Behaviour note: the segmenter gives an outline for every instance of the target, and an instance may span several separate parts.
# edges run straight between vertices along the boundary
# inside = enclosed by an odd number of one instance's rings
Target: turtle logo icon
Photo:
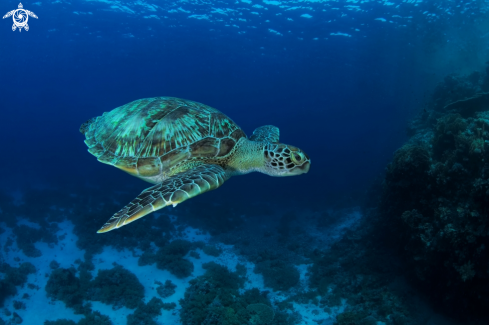
[[[33,12],[23,9],[23,6],[20,2],[17,9],[9,12],[3,16],[3,19],[7,18],[11,16],[13,17],[13,21],[12,30],[14,31],[18,28],[20,33],[23,27],[27,32],[29,29],[29,27],[27,23],[28,21],[28,16],[30,16],[37,19],[38,17]]]

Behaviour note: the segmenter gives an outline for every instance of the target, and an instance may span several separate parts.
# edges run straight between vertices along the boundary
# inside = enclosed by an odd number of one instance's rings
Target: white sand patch
[[[210,234],[204,232],[199,229],[188,226],[183,230],[182,235],[176,236],[172,239],[183,239],[192,242],[196,242],[201,241],[205,243],[208,243],[211,238]]]
[[[262,275],[254,272],[255,264],[251,262],[248,261],[244,264],[247,270],[247,281],[245,284],[244,289],[247,290],[254,288],[257,288],[261,290],[265,290],[264,280]]]

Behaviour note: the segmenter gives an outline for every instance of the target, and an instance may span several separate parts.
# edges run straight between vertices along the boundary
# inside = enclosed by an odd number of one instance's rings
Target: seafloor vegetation
[[[75,313],[84,316],[77,324],[110,324],[110,314],[103,315],[93,308],[93,303],[102,302],[117,312],[122,307],[132,311],[127,317],[127,324],[155,324],[157,317],[166,310],[178,313],[183,324],[300,324],[304,322],[299,309],[303,309],[326,324],[373,324],[379,320],[389,324],[415,324],[413,315],[401,289],[390,287],[399,268],[383,261],[386,253],[373,253],[375,245],[367,236],[371,228],[368,222],[342,237],[335,228],[359,213],[352,209],[332,211],[290,211],[272,213],[270,207],[262,205],[249,214],[234,207],[215,206],[215,220],[226,219],[222,224],[217,221],[204,225],[183,205],[175,221],[162,212],[154,218],[146,218],[111,233],[111,238],[94,234],[94,229],[85,222],[88,218],[103,220],[108,212],[117,208],[114,203],[97,201],[97,190],[72,196],[60,191],[51,191],[50,195],[62,198],[59,205],[54,206],[44,200],[31,203],[40,205],[44,222],[38,222],[39,213],[34,217],[25,211],[26,200],[42,193],[32,189],[33,195],[24,196],[24,204],[15,207],[5,195],[1,202],[7,228],[13,230],[1,249],[6,255],[15,245],[20,249],[28,238],[16,235],[16,216],[21,216],[25,223],[31,222],[39,226],[22,224],[27,231],[47,233],[35,240],[50,245],[57,245],[56,240],[62,243],[66,235],[55,226],[67,217],[74,225],[73,231],[78,237],[76,245],[86,253],[70,267],[60,266],[62,256],[50,262],[46,286],[35,290],[43,290],[47,299],[61,302]],[[151,266],[170,272],[177,279],[188,279],[189,285],[179,303],[169,302],[178,288],[173,282],[162,279],[154,279],[154,289],[158,297],[145,299],[144,289],[136,275],[117,263],[106,269],[98,269],[96,255],[102,252],[105,246],[132,251],[140,267]],[[208,242],[183,240],[188,225],[203,228],[204,232],[213,233],[212,242],[227,244],[227,252],[235,254],[255,267],[247,268],[239,263],[231,270],[225,264],[203,263],[204,273],[196,278],[193,261],[201,259],[202,254],[219,260],[223,250]],[[9,321],[18,316],[13,302],[5,306],[3,317]],[[262,276],[266,288],[250,286],[250,276]],[[234,215],[245,215],[233,220],[217,213],[223,209]],[[45,324],[74,324],[72,320],[60,319]],[[22,269],[4,263],[1,272],[9,268],[20,274]],[[262,215],[268,216],[257,229],[257,218]],[[121,193],[116,201],[123,201],[125,193]],[[387,259],[396,260],[391,255]]]
[[[155,324],[158,316],[167,311],[179,316],[183,325],[272,324],[301,324],[308,319],[322,325],[385,324],[423,324],[431,315],[421,297],[428,297],[436,308],[467,323],[480,319],[488,319],[489,278],[489,70],[465,76],[447,76],[436,88],[430,101],[408,127],[409,140],[394,155],[384,174],[367,194],[363,209],[316,206],[311,210],[277,210],[267,203],[215,205],[206,201],[179,206],[177,210],[167,209],[103,236],[95,234],[94,225],[103,224],[109,216],[121,206],[116,202],[128,202],[133,195],[124,191],[114,193],[111,200],[106,199],[106,188],[89,188],[26,190],[19,205],[7,193],[0,193],[0,236],[5,236],[0,251],[0,322],[19,323],[31,292],[44,291],[46,299],[61,302],[82,318],[77,322],[65,319],[46,321],[48,325],[79,324],[111,324],[110,315],[103,315],[92,306],[100,302],[116,310],[130,310],[126,324]],[[35,243],[63,249],[66,235],[58,225],[67,219],[72,223],[78,249],[85,255],[70,266],[61,266],[62,255],[50,262],[45,287],[41,288],[29,280],[29,275],[38,271],[34,265],[19,258],[7,261],[1,257],[19,249],[27,259],[39,259],[43,254]],[[149,298],[139,277],[118,263],[100,270],[94,257],[109,246],[118,251],[130,251],[140,267],[150,267],[170,272],[174,281],[187,280],[184,287],[166,279],[154,279],[153,291],[159,296]],[[211,233],[210,243],[187,237],[187,226],[200,229],[198,234]],[[240,262],[228,269],[223,253],[239,256]],[[204,256],[215,261],[202,264],[200,271],[193,265]],[[265,287],[252,286],[251,277],[262,277]],[[185,292],[180,300],[174,299],[176,291],[184,288]],[[17,293],[22,287],[27,291],[21,296]]]

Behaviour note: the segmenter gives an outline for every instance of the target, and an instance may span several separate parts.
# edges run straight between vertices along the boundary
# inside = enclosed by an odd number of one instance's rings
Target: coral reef
[[[208,255],[216,257],[220,255],[221,254],[221,250],[217,248],[213,245],[205,245],[202,249],[203,252]]]
[[[157,325],[153,318],[161,314],[161,309],[165,307],[165,304],[158,298],[153,297],[147,304],[141,302],[133,314],[127,316],[127,325],[138,325],[142,324],[147,325]]]
[[[77,314],[84,314],[87,322],[91,319],[99,320],[103,323],[105,318],[91,312],[91,307],[89,303],[83,304],[84,300],[100,301],[104,303],[113,305],[113,309],[118,309],[124,306],[128,308],[136,308],[141,304],[144,297],[144,288],[134,274],[116,263],[112,269],[106,270],[99,270],[95,279],[91,280],[91,276],[88,270],[92,268],[89,262],[84,262],[79,265],[80,277],[76,276],[76,269],[72,267],[68,269],[60,268],[55,269],[51,272],[45,289],[49,298],[63,301],[67,307],[73,308]]]
[[[144,297],[144,288],[135,275],[116,263],[113,268],[108,270],[99,270],[97,275],[94,280],[90,283],[90,299],[94,301],[100,301],[104,303],[113,305],[113,309],[118,309],[123,306],[132,309],[138,307]]]
[[[158,285],[157,289],[156,289],[159,296],[163,298],[166,298],[172,295],[176,292],[175,290],[177,286],[170,280],[166,280],[163,286],[163,284],[161,282],[157,281],[154,283]]]
[[[26,262],[21,264],[18,268],[13,267],[6,263],[0,264],[0,272],[4,274],[4,278],[0,280],[0,306],[1,308],[4,304],[5,299],[9,296],[15,295],[17,292],[17,286],[23,286],[27,281],[27,276],[32,273],[36,272],[34,265],[28,262]]]
[[[467,77],[460,76],[455,74],[449,74],[435,88],[433,92],[430,104],[430,107],[437,111],[443,111],[449,105],[459,100],[472,97],[482,90],[479,89],[480,75],[477,78],[477,74]]]
[[[166,269],[179,278],[184,278],[190,276],[194,268],[193,263],[188,260],[183,258],[190,250],[194,246],[191,242],[183,240],[178,239],[166,245],[160,249],[156,253],[155,259],[156,261],[156,266],[160,269]]]
[[[59,319],[55,321],[46,321],[42,324],[47,325],[111,325],[113,324],[108,316],[103,315],[99,312],[97,311],[92,312],[94,313],[87,313],[83,319],[82,319],[77,323],[71,320],[63,319]]]
[[[156,262],[156,256],[152,249],[150,248],[148,249],[142,253],[138,260],[138,266],[143,266],[150,265]]]
[[[47,243],[57,244],[57,238],[47,229],[38,229],[34,228],[24,225],[19,225],[21,226],[16,226],[13,230],[17,238],[17,243],[18,247],[22,250],[25,255],[29,257],[37,257],[41,256],[41,251],[34,247],[34,243],[41,240]]]
[[[112,323],[109,317],[105,315],[102,315],[99,311],[95,311],[91,313],[85,314],[85,318],[81,319],[77,324],[78,325],[112,325]]]
[[[489,121],[489,75],[477,72],[467,76],[447,76],[436,88],[430,103],[411,124],[409,141],[396,152],[386,171],[379,212],[385,226],[391,235],[390,241],[409,264],[408,270],[412,280],[419,284],[434,301],[454,316],[489,319],[489,314],[486,307],[489,302],[489,272],[487,267],[489,239]]]
[[[8,324],[10,325],[11,324],[19,324],[23,323],[23,319],[15,312],[14,313],[13,311],[12,316]]]
[[[251,304],[246,307],[247,310],[250,314],[250,321],[249,319],[250,324],[257,325],[264,325],[269,324],[273,321],[275,314],[274,310],[269,306],[263,303],[258,303],[254,304]]]
[[[60,266],[60,265],[57,261],[53,260],[54,261],[51,261],[49,265],[51,269],[54,269],[52,270],[59,268]]]
[[[84,313],[85,311],[83,306],[84,292],[86,291],[82,289],[80,279],[75,275],[77,271],[73,268],[68,269],[62,268],[58,268],[53,270],[49,277],[48,281],[45,287],[48,297],[54,300],[59,300],[64,302],[66,306],[74,309],[76,313]]]
[[[397,276],[402,273],[401,265],[392,252],[384,249],[383,242],[372,241],[378,237],[376,234],[377,228],[371,217],[366,217],[357,231],[348,233],[339,241],[332,245],[330,249],[322,251],[317,250],[310,256],[314,262],[309,270],[310,276],[309,285],[314,291],[306,292],[297,295],[282,303],[285,304],[291,301],[316,304],[320,309],[329,312],[334,308],[345,304],[346,309],[338,315],[335,324],[341,325],[352,324],[377,324],[381,322],[388,324],[416,324],[415,317],[409,307],[410,303],[404,299],[406,288],[400,285],[396,288],[393,284]],[[392,323],[393,318],[404,320],[402,322]]]
[[[376,325],[377,321],[373,317],[369,317],[367,312],[363,311],[359,312],[354,312],[350,311],[352,312],[345,312],[338,315],[336,320],[335,325]]]
[[[294,266],[287,264],[281,260],[278,259],[274,260],[268,260],[258,263],[255,268],[254,273],[259,273],[263,274],[265,286],[269,287],[275,290],[287,290],[295,286],[299,281],[300,274],[298,270]]]
[[[74,321],[65,319],[59,319],[55,321],[46,321],[42,324],[47,325],[76,325],[76,323]]]
[[[15,310],[24,309],[26,309],[26,306],[24,302],[16,300],[13,301],[13,306]]]
[[[201,324],[239,325],[244,324],[293,324],[292,318],[283,313],[275,313],[266,294],[262,293],[257,289],[246,290],[241,295],[239,289],[243,287],[244,283],[244,278],[235,272],[230,272],[227,268],[212,262],[202,265],[206,270],[205,274],[190,281],[191,286],[187,290],[183,299],[180,300],[181,309],[180,313],[182,324],[186,325]]]

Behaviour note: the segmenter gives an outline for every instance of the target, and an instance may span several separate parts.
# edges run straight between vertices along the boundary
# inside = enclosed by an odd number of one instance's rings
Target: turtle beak
[[[299,166],[297,166],[290,170],[289,175],[292,176],[304,174],[308,172],[310,168],[310,160],[306,161],[306,162]]]

